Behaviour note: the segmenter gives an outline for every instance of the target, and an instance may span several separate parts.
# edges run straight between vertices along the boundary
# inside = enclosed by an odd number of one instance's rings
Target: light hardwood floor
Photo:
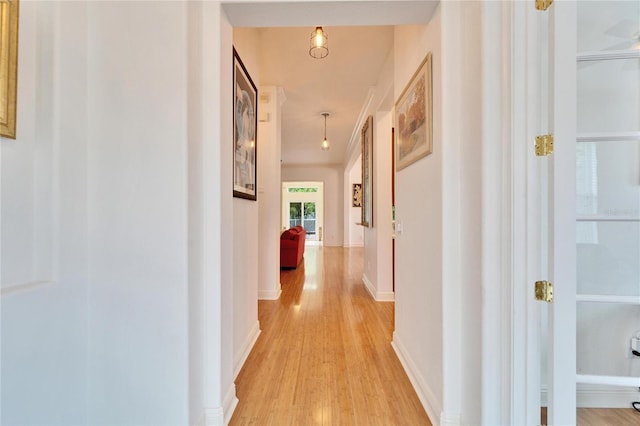
[[[625,409],[613,409],[591,408],[579,408],[577,411],[577,425],[582,426],[636,426],[640,425],[640,413],[631,408]]]
[[[392,336],[394,306],[392,302],[374,302],[362,284],[362,249],[307,246],[304,262],[297,270],[281,271],[282,295],[278,301],[259,301],[259,317],[262,333],[236,381],[236,389],[239,402],[230,425],[427,425],[431,424],[390,344]]]
[[[427,425],[431,424],[390,344],[393,330],[394,304],[374,302],[362,284],[363,250],[307,246],[304,263],[295,270],[281,271],[282,295],[278,301],[259,301],[259,317],[262,333],[236,380],[236,389],[239,402],[230,425],[278,426],[291,425]],[[640,414],[632,409],[577,409],[579,426],[607,426],[640,425]],[[544,408],[542,424],[547,423]]]
[[[619,409],[597,408],[577,408],[577,426],[636,426],[640,425],[640,413],[632,408]],[[542,408],[542,425],[547,424],[546,417],[546,408]]]

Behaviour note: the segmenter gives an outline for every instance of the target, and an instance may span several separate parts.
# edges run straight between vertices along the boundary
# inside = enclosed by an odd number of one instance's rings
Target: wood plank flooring
[[[588,408],[579,408],[577,411],[577,426],[635,426],[640,425],[640,414],[632,408],[624,409],[589,408]]]
[[[239,402],[230,425],[282,426],[287,425],[427,425],[431,424],[390,344],[393,330],[394,304],[374,302],[362,284],[363,249],[307,246],[303,265],[295,270],[281,271],[282,295],[278,301],[259,301],[259,317],[262,333],[236,380],[236,389]],[[577,425],[582,426],[605,426],[640,425],[640,414],[631,409],[583,409],[577,411]],[[546,424],[546,410],[542,409],[542,424]]]
[[[577,408],[577,426],[636,426],[640,425],[640,414],[632,408],[617,408],[613,409],[607,408]],[[547,425],[547,410],[544,406],[541,411],[541,424]]]
[[[390,344],[393,328],[393,302],[374,302],[362,284],[362,249],[306,246],[304,264],[295,269],[281,272],[282,295],[278,301],[259,301],[259,317],[262,333],[236,381],[236,390],[239,403],[231,420],[231,425],[423,425],[431,424]]]

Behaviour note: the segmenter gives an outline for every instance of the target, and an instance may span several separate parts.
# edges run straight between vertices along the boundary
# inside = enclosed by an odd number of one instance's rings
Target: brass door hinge
[[[553,284],[547,281],[535,281],[535,296],[536,300],[550,303],[553,302]]]
[[[547,156],[553,153],[554,147],[554,138],[552,134],[547,134],[549,135],[536,136],[535,141],[535,152],[536,156]]]
[[[553,2],[553,0],[535,0],[535,6],[537,10],[546,11],[550,6]]]

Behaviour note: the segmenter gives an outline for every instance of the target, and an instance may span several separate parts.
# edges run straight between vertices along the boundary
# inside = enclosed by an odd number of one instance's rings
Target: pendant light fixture
[[[329,150],[330,146],[328,139],[327,141],[326,130],[326,122],[327,118],[330,114],[328,112],[324,112],[320,114],[324,116],[324,138],[321,145],[321,149],[324,151]]]
[[[310,56],[317,59],[321,59],[326,57],[329,53],[328,48],[328,38],[326,34],[323,30],[321,26],[317,26],[311,34],[310,39],[310,47],[309,52]]]

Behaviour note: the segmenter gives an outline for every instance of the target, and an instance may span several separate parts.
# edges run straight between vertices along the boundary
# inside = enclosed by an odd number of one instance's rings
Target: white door
[[[513,383],[510,424],[541,425],[541,406],[548,407],[546,424],[567,425],[575,424],[576,414],[576,356],[575,209],[575,133],[576,94],[575,75],[576,6],[574,1],[555,1],[547,11],[536,11],[533,2],[512,2],[512,81],[511,86],[513,153],[512,185],[513,197],[513,236],[514,274],[512,323],[515,331],[512,335]],[[548,281],[554,284],[554,301],[548,304],[534,300],[534,281]],[[547,156],[537,156],[534,147],[535,136],[554,135],[554,154]]]
[[[548,227],[547,253],[548,281],[553,283],[554,299],[547,307],[546,375],[547,395],[547,425],[576,425],[576,256],[575,233],[575,164],[576,118],[576,26],[577,22],[576,1],[556,1],[546,12],[548,35],[547,57],[548,84],[547,124],[540,132],[554,134],[554,153],[547,157],[540,157],[540,161],[546,161],[548,169]]]

